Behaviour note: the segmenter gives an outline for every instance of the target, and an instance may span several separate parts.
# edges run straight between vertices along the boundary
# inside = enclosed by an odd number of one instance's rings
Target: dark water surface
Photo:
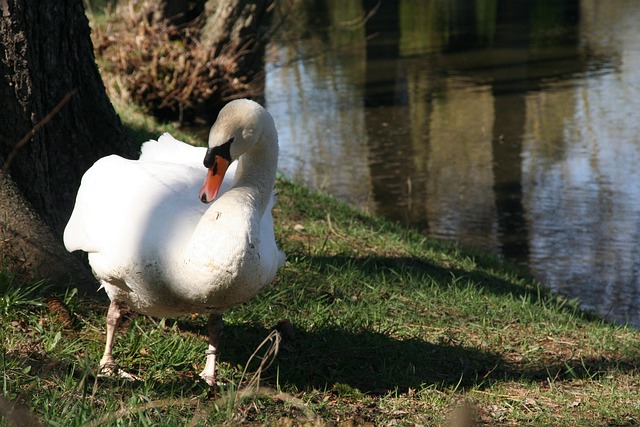
[[[494,0],[458,1],[382,1],[374,14],[365,18],[378,2],[329,0],[307,2],[286,11],[289,17],[267,50],[266,103],[276,119],[281,137],[280,169],[291,178],[328,192],[356,206],[423,229],[430,236],[492,251],[527,267],[536,278],[560,294],[579,299],[583,307],[597,311],[612,320],[640,325],[640,8],[634,0],[532,1]]]

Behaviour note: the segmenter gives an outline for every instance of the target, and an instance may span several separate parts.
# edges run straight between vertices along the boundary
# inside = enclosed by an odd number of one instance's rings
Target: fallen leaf
[[[579,400],[577,400],[569,404],[569,406],[570,408],[574,408],[579,406],[581,405],[581,401]]]

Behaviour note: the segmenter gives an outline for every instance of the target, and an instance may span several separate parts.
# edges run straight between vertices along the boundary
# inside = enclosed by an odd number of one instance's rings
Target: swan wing
[[[276,192],[273,190],[268,204],[261,221],[260,226],[260,245],[259,249],[265,275],[269,282],[275,277],[277,270],[284,265],[286,258],[284,252],[279,249],[276,243],[274,229],[272,210],[276,202]]]
[[[99,253],[111,260],[114,269],[120,268],[132,259],[150,258],[152,250],[156,252],[183,244],[189,237],[206,208],[198,199],[198,190],[206,170],[183,164],[172,164],[160,162],[144,162],[128,160],[115,155],[100,159],[84,175],[76,200],[74,210],[64,232],[64,243],[68,251],[83,250],[89,253]]]
[[[183,142],[176,139],[169,133],[164,133],[156,140],[150,140],[142,144],[141,148],[140,161],[152,162],[156,161],[185,164],[190,164],[194,166],[201,166],[203,162],[206,152],[206,147],[197,147]]]

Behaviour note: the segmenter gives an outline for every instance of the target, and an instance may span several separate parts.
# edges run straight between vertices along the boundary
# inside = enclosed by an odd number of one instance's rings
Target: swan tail
[[[164,162],[190,164],[201,166],[207,149],[203,147],[196,147],[178,140],[168,133],[164,133],[157,140],[150,140],[144,143],[141,148],[140,160],[146,162]]]

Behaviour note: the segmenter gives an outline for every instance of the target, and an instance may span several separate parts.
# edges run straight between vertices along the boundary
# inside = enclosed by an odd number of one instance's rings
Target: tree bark
[[[32,1],[14,0],[0,0],[0,70],[2,74],[0,85],[0,107],[3,125],[0,129],[0,167],[4,165],[19,140],[50,112],[68,94],[75,91],[69,102],[20,149],[8,167],[9,175],[2,178],[0,199],[0,234],[9,237],[0,248],[0,256],[27,257],[30,268],[43,271],[55,279],[78,275],[77,265],[62,247],[61,236],[72,209],[82,175],[98,158],[114,152],[132,158],[137,150],[130,141],[107,96],[95,62],[88,23],[81,0]]]
[[[266,41],[266,26],[268,13],[273,0],[208,0],[205,6],[206,23],[203,28],[201,39],[203,43],[213,47],[217,55],[229,53],[237,58],[238,68],[242,74],[250,77],[262,69],[263,58]]]
[[[59,239],[54,237],[50,229],[33,210],[20,193],[13,182],[8,176],[0,175],[0,199],[2,203],[0,207],[0,255],[4,267],[9,269],[19,280],[30,281],[42,278],[48,279],[59,288],[67,285],[73,282],[82,294],[89,295],[94,294],[97,288],[95,281],[88,268],[81,262],[66,251]]]

